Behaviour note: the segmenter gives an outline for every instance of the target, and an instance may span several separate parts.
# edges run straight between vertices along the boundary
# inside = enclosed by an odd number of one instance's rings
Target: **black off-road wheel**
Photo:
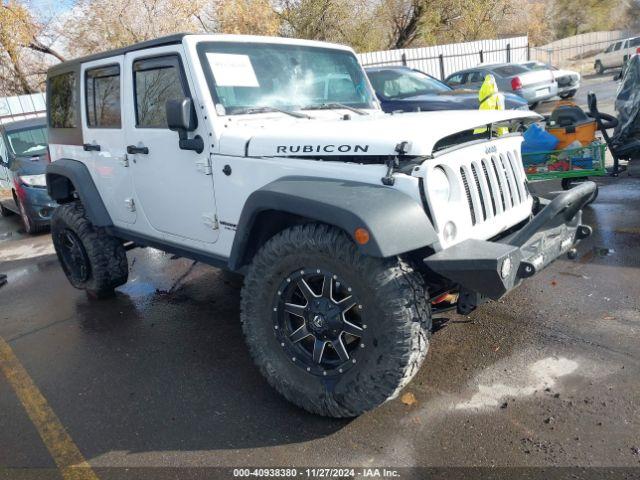
[[[426,355],[431,328],[431,312],[422,277],[400,258],[379,259],[363,255],[344,232],[325,225],[310,224],[289,228],[270,239],[255,256],[245,278],[241,302],[241,320],[249,348],[254,360],[270,384],[291,402],[313,413],[333,417],[354,417],[374,408],[396,396],[418,371]]]
[[[113,295],[116,287],[125,283],[128,278],[128,264],[125,250],[120,240],[108,234],[102,229],[94,227],[86,217],[84,209],[79,201],[63,204],[54,211],[51,222],[51,230],[53,243],[60,263],[70,283],[76,288],[85,290],[90,297],[97,298],[106,298]]]

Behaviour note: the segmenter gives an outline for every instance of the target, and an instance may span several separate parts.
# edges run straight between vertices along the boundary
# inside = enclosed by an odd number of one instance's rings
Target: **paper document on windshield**
[[[222,87],[260,87],[250,59],[248,55],[212,53],[207,53],[206,55],[213,75],[215,79],[217,86]]]

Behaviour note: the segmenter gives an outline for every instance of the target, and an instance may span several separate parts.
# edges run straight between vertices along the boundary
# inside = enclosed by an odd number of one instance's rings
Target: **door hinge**
[[[212,173],[212,168],[211,161],[210,157],[208,157],[202,162],[197,162],[196,165],[197,170],[205,175],[211,175]]]
[[[202,214],[203,222],[207,227],[213,229],[211,230],[215,230],[219,229],[219,225],[218,218],[216,214]]]
[[[126,198],[125,201],[124,200],[127,209],[132,212],[135,212],[136,208],[135,207],[135,203],[133,198]]]

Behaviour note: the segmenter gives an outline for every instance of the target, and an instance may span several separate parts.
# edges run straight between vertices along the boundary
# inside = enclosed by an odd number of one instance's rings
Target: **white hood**
[[[537,113],[511,110],[503,111],[458,111],[423,112],[394,114],[375,114],[364,116],[349,112],[350,120],[343,120],[334,112],[337,118],[295,119],[278,114],[260,118],[242,119],[238,118],[228,122],[219,144],[219,153],[234,156],[270,157],[277,156],[339,156],[344,155],[383,156],[394,155],[396,146],[402,142],[408,142],[406,154],[413,156],[425,156],[431,154],[435,145],[439,140],[457,133],[492,123],[521,119],[531,122],[542,118]],[[319,112],[311,111],[309,115],[314,116]]]

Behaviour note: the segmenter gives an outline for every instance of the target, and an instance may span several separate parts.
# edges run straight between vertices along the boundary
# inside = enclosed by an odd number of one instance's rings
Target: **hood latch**
[[[403,141],[396,145],[395,150],[397,155],[388,157],[389,158],[385,163],[387,167],[387,172],[385,176],[381,180],[383,184],[387,186],[391,186],[395,184],[395,179],[393,176],[394,169],[400,165],[400,158],[406,155],[408,151],[409,142]]]

